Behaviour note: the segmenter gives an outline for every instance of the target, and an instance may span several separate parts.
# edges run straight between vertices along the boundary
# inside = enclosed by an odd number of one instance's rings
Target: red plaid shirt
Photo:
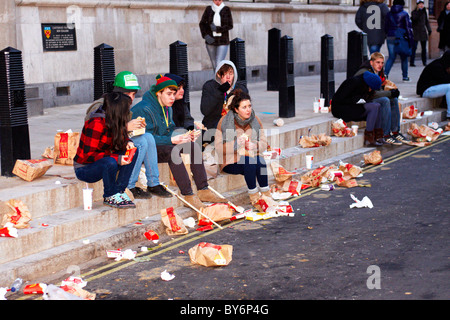
[[[74,161],[80,164],[90,164],[104,157],[112,157],[118,161],[120,154],[112,152],[112,137],[108,133],[105,123],[105,119],[102,117],[94,117],[85,122],[80,139],[80,141]]]

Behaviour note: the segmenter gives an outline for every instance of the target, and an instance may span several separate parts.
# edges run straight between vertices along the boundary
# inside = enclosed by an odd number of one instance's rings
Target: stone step
[[[171,206],[187,214],[196,215],[193,210],[182,207],[182,202],[175,198],[165,199],[154,197],[148,200],[136,200],[137,209],[118,210],[103,206],[101,201],[102,183],[93,184],[95,205],[93,211],[84,211],[82,207],[82,188],[86,185],[74,179],[64,179],[63,170],[67,174],[73,173],[73,168],[63,167],[59,172],[62,177],[43,177],[30,183],[26,196],[18,195],[19,190],[9,192],[10,199],[25,197],[23,201],[28,205],[32,214],[31,229],[20,229],[18,238],[0,238],[0,274],[12,280],[16,277],[26,278],[26,274],[35,277],[53,272],[62,267],[85,262],[90,259],[105,254],[96,244],[91,246],[82,245],[82,239],[101,239],[99,243],[131,243],[142,238],[142,233],[136,232],[134,223],[139,220],[154,223],[156,229],[160,224],[160,210]],[[288,143],[296,146],[283,149],[283,156],[280,162],[287,170],[295,170],[305,165],[304,154],[313,154],[315,159],[314,164],[350,154],[356,150],[360,150],[363,143],[362,128],[356,137],[348,138],[332,137],[331,146],[305,149],[297,147],[299,137],[297,133],[289,138],[295,140]],[[227,198],[240,205],[247,202],[245,180],[240,176],[223,174],[209,181],[211,187],[228,196]],[[427,123],[443,117],[443,111],[441,110],[419,120],[406,120],[401,126],[409,126],[410,122]],[[317,129],[319,133],[330,129],[330,122],[336,119],[331,117],[314,124],[319,126],[326,122],[326,127]],[[161,163],[161,181],[168,181],[168,166]],[[293,133],[281,126],[280,134],[287,136]],[[63,180],[64,184],[55,184],[56,179]],[[311,133],[317,128],[310,122]],[[304,130],[308,126],[304,126],[291,131]],[[56,259],[63,261],[59,264],[50,261]],[[5,201],[5,196],[3,191],[0,199]],[[46,178],[47,185],[40,180]],[[107,249],[113,249],[118,246],[113,246]],[[268,177],[272,177],[270,169]]]

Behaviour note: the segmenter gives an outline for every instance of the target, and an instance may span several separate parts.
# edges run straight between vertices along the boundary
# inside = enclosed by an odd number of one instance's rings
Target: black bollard
[[[268,52],[267,75],[267,91],[278,91],[279,84],[280,54],[280,44],[281,32],[278,28],[273,28],[268,31]]]
[[[284,117],[286,118],[295,117],[295,94],[294,71],[294,61],[293,42],[293,38],[288,36],[283,36],[280,40],[280,68],[279,93],[279,117]]]
[[[106,44],[102,43],[102,44],[94,48],[94,100],[101,98],[104,93],[108,93],[113,91],[113,86],[115,74],[114,48]]]
[[[21,51],[8,47],[0,52],[0,143],[1,165],[1,175],[11,177],[14,166],[17,159],[30,159],[31,155],[30,148],[27,106],[26,101],[22,57]]]
[[[184,89],[184,95],[183,99],[187,106],[190,111],[189,79],[187,47],[187,44],[180,41],[177,41],[169,45],[170,49],[169,63],[170,65],[170,73],[175,74],[183,78],[185,82]]]
[[[363,32],[359,32],[354,30],[348,33],[347,58],[347,78],[352,77],[359,69],[362,63],[368,60],[367,51],[367,34]]]
[[[245,41],[239,38],[234,38],[230,43],[230,60],[235,64],[238,74],[238,79],[237,83],[247,86],[246,65],[245,45]]]
[[[333,37],[327,34],[321,37],[321,82],[320,91],[322,96],[325,100],[325,106],[329,107],[329,103],[333,96],[335,92],[334,67],[334,52]]]

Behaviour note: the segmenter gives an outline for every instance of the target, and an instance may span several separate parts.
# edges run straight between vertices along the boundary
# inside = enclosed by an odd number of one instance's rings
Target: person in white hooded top
[[[229,7],[224,5],[223,0],[213,0],[212,4],[206,8],[203,14],[199,25],[202,37],[205,39],[206,47],[208,53],[214,70],[215,70],[219,62],[225,59],[228,51],[230,41],[229,38],[229,32],[233,27],[233,21],[231,11]]]
[[[244,92],[248,93],[248,90],[244,84],[238,83],[237,70],[233,62],[228,60],[221,60],[217,66],[214,79],[209,80],[205,82],[202,88],[202,93],[200,105],[200,110],[204,117],[202,123],[208,131],[203,136],[203,142],[212,142],[215,134],[215,130],[220,119],[226,112],[226,107],[228,99],[232,96],[235,89],[240,89]]]

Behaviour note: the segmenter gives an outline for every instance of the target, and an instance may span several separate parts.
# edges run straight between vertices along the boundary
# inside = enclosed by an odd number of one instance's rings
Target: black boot
[[[381,143],[380,143],[375,140],[375,136],[374,131],[369,131],[365,130],[364,133],[364,145],[367,146],[380,146],[383,144]]]

